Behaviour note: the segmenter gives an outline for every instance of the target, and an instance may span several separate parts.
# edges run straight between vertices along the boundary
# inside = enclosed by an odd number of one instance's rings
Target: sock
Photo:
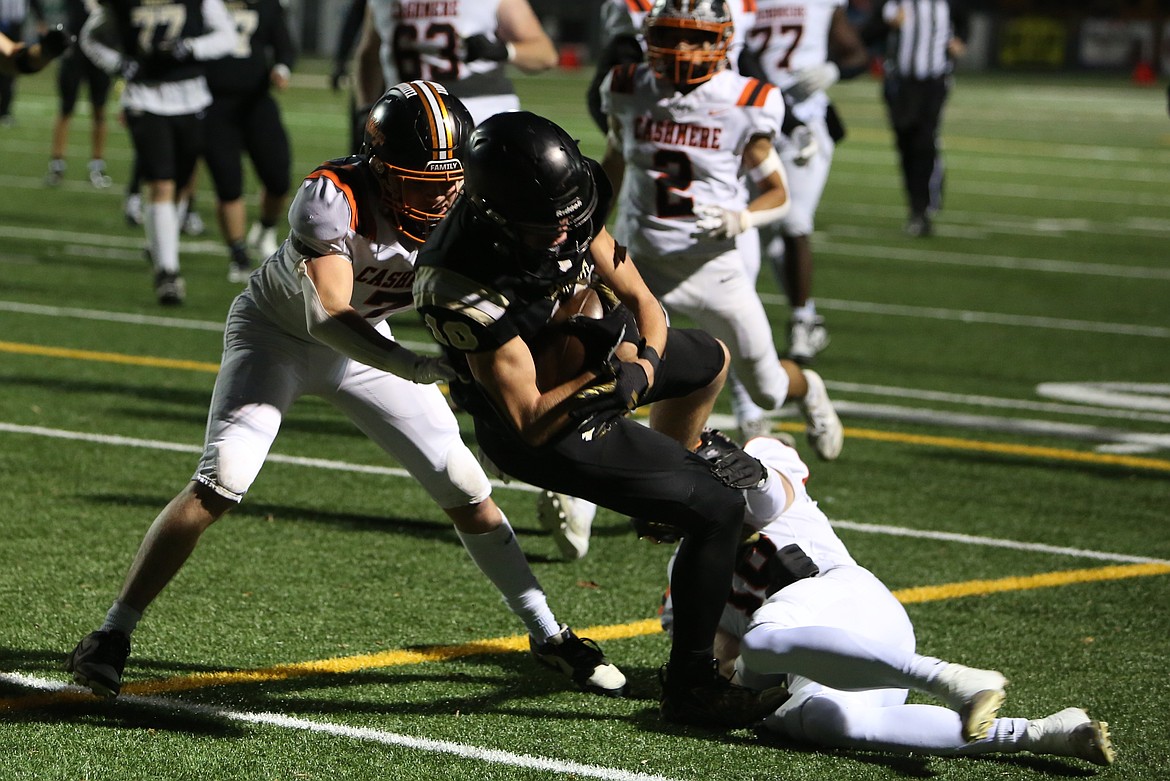
[[[239,265],[251,265],[250,257],[247,250],[246,243],[243,239],[233,241],[229,243],[229,254],[232,261]]]
[[[499,527],[484,534],[469,534],[456,530],[463,545],[474,562],[500,593],[506,605],[524,624],[528,632],[538,642],[543,642],[560,631],[560,626],[548,606],[546,597],[530,567],[505,516]]]
[[[193,199],[181,198],[176,203],[176,224],[181,227],[185,222],[188,212],[194,209]]]
[[[118,630],[129,636],[133,633],[143,614],[119,601],[115,601],[107,613],[104,621],[98,631]]]
[[[792,319],[797,321],[810,322],[814,320],[816,316],[815,300],[809,298],[803,306],[793,308],[792,313]]]
[[[52,158],[49,163],[49,171],[56,173],[63,173],[66,169],[66,161],[62,158]]]
[[[88,169],[91,173],[96,172],[104,172],[106,167],[103,159],[97,158],[89,160]]]
[[[144,210],[144,221],[148,243],[156,269],[172,273],[179,273],[179,222],[175,203],[168,202],[147,204]]]

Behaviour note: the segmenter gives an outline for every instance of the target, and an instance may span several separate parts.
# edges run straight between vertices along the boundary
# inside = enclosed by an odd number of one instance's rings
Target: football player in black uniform
[[[144,219],[149,253],[155,268],[155,293],[160,304],[175,305],[185,300],[185,285],[179,273],[179,213],[176,201],[176,183],[186,183],[203,148],[205,111],[212,101],[204,74],[204,62],[228,55],[237,44],[237,29],[221,0],[175,0],[166,4],[144,0],[104,0],[86,21],[79,38],[82,49],[91,60],[108,73],[121,75],[126,83],[120,99],[148,193]]]
[[[111,82],[110,76],[88,59],[79,47],[74,47],[61,59],[58,71],[59,112],[54,122],[51,144],[51,155],[45,180],[47,186],[61,185],[65,175],[69,127],[83,81],[88,87],[91,110],[91,156],[88,167],[90,181],[95,188],[108,188],[112,181],[106,173],[104,154],[107,136],[106,106]],[[72,37],[79,34],[90,12],[86,0],[66,0],[66,30]]]
[[[229,56],[207,64],[207,78],[213,99],[207,122],[207,143],[204,156],[216,190],[218,223],[230,252],[229,280],[243,282],[252,268],[249,248],[266,257],[276,250],[276,222],[282,218],[289,188],[291,156],[288,137],[269,87],[281,90],[287,87],[295,52],[281,0],[227,0],[226,4],[239,29],[238,46]],[[246,209],[242,194],[244,181],[240,153],[246,149],[263,188],[258,221],[245,244]]]
[[[714,465],[683,444],[698,446],[703,425],[727,375],[729,360],[725,346],[704,332],[668,328],[662,307],[647,289],[632,261],[603,227],[612,193],[599,164],[581,155],[575,142],[553,122],[528,112],[504,112],[484,120],[469,139],[463,193],[419,253],[414,287],[415,305],[461,377],[450,385],[453,399],[473,416],[480,449],[501,471],[548,490],[579,497],[639,519],[675,527],[682,537],[671,590],[678,614],[664,685],[661,712],[667,720],[713,726],[743,726],[779,703],[730,684],[713,667],[713,636],[730,583],[744,508],[743,488],[764,478],[761,465],[736,448],[721,452]],[[544,330],[556,305],[581,282],[603,283],[614,296],[607,317],[580,321],[574,326],[591,358],[581,375],[542,391],[530,346]],[[633,407],[653,402],[650,428],[625,416]]]

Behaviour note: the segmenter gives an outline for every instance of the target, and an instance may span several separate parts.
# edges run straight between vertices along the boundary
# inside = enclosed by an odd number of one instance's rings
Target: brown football
[[[529,345],[536,370],[538,390],[545,392],[580,375],[584,369],[585,349],[580,339],[565,332],[564,325],[570,317],[578,314],[595,319],[603,317],[604,310],[596,291],[589,287],[579,286],[569,298],[560,302],[548,322]]]

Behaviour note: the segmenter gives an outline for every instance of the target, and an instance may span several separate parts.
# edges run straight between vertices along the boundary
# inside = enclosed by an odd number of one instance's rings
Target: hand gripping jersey
[[[734,248],[735,239],[693,238],[696,204],[711,204],[738,210],[745,209],[750,199],[740,169],[745,146],[756,136],[776,137],[785,114],[781,94],[770,84],[725,70],[683,96],[658,78],[647,64],[617,66],[602,84],[602,109],[621,123],[621,141],[626,167],[615,237],[629,246],[635,260],[654,263],[663,270],[678,255],[688,260],[687,269],[679,268],[679,278],[687,277],[694,261],[713,258]]]
[[[846,0],[758,0],[755,25],[748,35],[748,45],[751,50],[759,52],[760,63],[769,81],[784,90],[795,81],[793,73],[828,62],[828,40],[831,21],[836,9],[847,5]],[[794,109],[794,114],[804,121],[804,113],[823,116],[828,103],[828,96],[822,91],[818,91],[798,105],[800,110]]]
[[[498,0],[368,0],[374,24],[382,41],[380,56],[385,83],[390,84],[421,79],[442,83],[455,97],[464,98],[515,93],[501,62],[482,60],[468,62],[463,59],[462,40],[478,34],[496,38]]]
[[[403,247],[392,224],[381,210],[379,185],[361,157],[349,157],[326,162],[306,177],[297,191],[289,211],[290,236],[249,280],[248,293],[264,313],[289,333],[315,343],[307,331],[303,297],[297,265],[305,260],[328,255],[341,255],[352,261],[354,277],[351,305],[365,318],[374,323],[382,321],[390,314],[412,308],[415,253]]]

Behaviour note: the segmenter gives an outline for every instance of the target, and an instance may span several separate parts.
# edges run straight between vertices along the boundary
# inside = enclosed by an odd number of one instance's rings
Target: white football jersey
[[[420,79],[435,81],[451,88],[453,83],[477,75],[502,72],[502,63],[484,60],[464,62],[460,48],[460,41],[476,34],[496,38],[498,0],[370,0],[369,5],[375,27],[382,41],[380,56],[386,85],[391,85],[404,81]]]
[[[413,308],[412,290],[416,252],[403,246],[394,227],[378,207],[363,208],[354,196],[360,180],[351,166],[328,163],[301,182],[289,210],[290,235],[284,243],[249,279],[248,293],[265,314],[289,333],[316,342],[307,330],[304,300],[297,267],[303,260],[329,255],[341,255],[352,261],[354,278],[351,304],[357,312],[372,323],[379,323],[392,313]]]
[[[755,24],[748,37],[748,45],[752,51],[759,52],[760,63],[769,81],[784,89],[792,85],[794,72],[824,64],[828,59],[828,40],[831,21],[836,9],[847,5],[847,0],[758,0]],[[819,103],[822,110],[828,102],[827,96],[821,90],[805,101]]]
[[[600,9],[601,48],[605,47],[611,40],[619,35],[635,34],[645,50],[642,33],[645,17],[653,6],[653,0],[605,0]],[[728,58],[732,69],[738,69],[738,57],[745,43],[747,32],[753,28],[756,12],[757,0],[727,0],[733,23],[733,32],[728,51]]]
[[[714,204],[737,210],[745,209],[750,199],[740,171],[745,146],[756,136],[776,137],[784,117],[784,103],[774,85],[724,70],[686,95],[672,91],[674,87],[658,79],[647,64],[617,66],[606,78],[601,87],[602,110],[620,123],[622,147],[626,165],[615,236],[631,248],[634,258],[653,262],[678,254],[698,258],[712,258],[735,248],[735,239],[695,238],[695,204]]]

